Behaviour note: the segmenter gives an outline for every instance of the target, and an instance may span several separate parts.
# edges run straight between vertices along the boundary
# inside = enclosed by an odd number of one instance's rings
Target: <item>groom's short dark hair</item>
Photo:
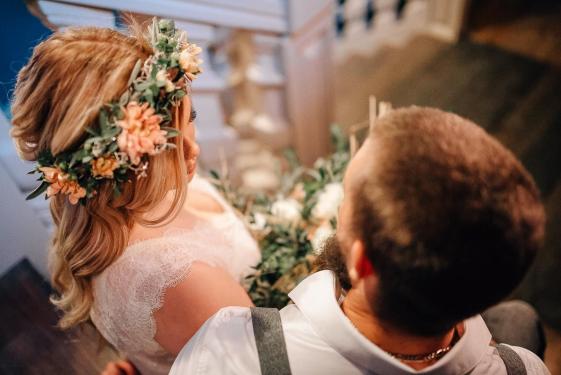
[[[441,334],[461,320],[478,313],[507,296],[521,281],[543,240],[545,217],[538,190],[532,178],[513,154],[477,125],[456,115],[435,109],[412,107],[393,111],[378,120],[371,132],[371,170],[353,192],[352,203],[356,234],[365,242],[368,257],[380,279],[372,308],[381,320],[412,333],[425,336]]]

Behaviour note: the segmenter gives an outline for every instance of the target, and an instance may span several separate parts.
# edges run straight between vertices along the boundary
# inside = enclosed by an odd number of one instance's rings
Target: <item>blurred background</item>
[[[204,47],[205,73],[193,83],[193,101],[197,111],[198,138],[202,149],[201,170],[227,170],[236,184],[257,191],[275,191],[279,183],[279,158],[287,147],[294,150],[305,165],[330,152],[329,127],[333,122],[347,128],[368,119],[368,95],[392,103],[394,107],[416,104],[438,107],[470,118],[488,130],[516,154],[533,175],[540,187],[548,218],[546,246],[515,295],[535,305],[545,324],[549,347],[545,359],[553,374],[561,374],[561,175],[561,2],[557,0],[204,0],[13,0],[0,4],[1,57],[0,66],[0,374],[97,373],[114,354],[107,350],[98,354],[95,336],[89,331],[62,333],[53,328],[57,318],[48,301],[46,249],[52,225],[47,200],[24,201],[26,194],[35,187],[35,179],[25,174],[34,167],[19,160],[10,139],[10,97],[18,70],[27,62],[33,47],[55,30],[71,26],[95,26],[126,29],[129,16],[141,21],[157,16],[174,19],[180,28],[187,30],[190,40]]]

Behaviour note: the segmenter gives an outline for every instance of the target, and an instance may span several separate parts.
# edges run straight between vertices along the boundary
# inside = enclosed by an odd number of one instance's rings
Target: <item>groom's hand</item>
[[[140,373],[132,363],[127,360],[121,360],[117,361],[109,362],[101,373],[100,375],[140,375]]]

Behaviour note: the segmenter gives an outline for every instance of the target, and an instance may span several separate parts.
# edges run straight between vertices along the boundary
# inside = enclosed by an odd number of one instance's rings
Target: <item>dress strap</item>
[[[256,342],[260,365],[262,375],[290,375],[291,373],[284,335],[279,310],[274,308],[265,308],[255,307],[251,309],[252,323]]]
[[[497,344],[496,348],[501,358],[505,364],[507,371],[507,375],[526,375],[527,373],[525,366],[520,356],[512,349],[508,346],[503,344]]]

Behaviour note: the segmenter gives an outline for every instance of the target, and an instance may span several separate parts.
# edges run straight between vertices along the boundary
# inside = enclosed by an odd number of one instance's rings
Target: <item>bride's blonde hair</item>
[[[11,133],[21,158],[35,161],[40,151],[48,149],[55,155],[76,148],[86,138],[86,128],[96,126],[100,109],[104,104],[116,99],[125,91],[132,70],[138,59],[144,60],[154,53],[149,43],[138,30],[132,37],[110,29],[92,28],[69,28],[52,36],[35,47],[29,63],[19,71],[12,104],[13,126]],[[115,261],[127,246],[130,232],[134,223],[150,226],[161,225],[174,218],[184,201],[186,193],[186,169],[183,156],[183,143],[181,137],[175,137],[172,142],[178,147],[150,158],[147,178],[134,178],[122,188],[121,196],[115,197],[111,185],[107,183],[101,187],[94,198],[88,198],[85,205],[71,205],[64,193],[51,197],[50,207],[55,226],[49,259],[52,282],[58,293],[51,301],[64,312],[58,325],[67,328],[88,320],[93,300],[92,279]],[[161,202],[170,191],[174,195],[167,213],[155,219],[145,220],[145,215]],[[173,125],[179,128],[181,110],[175,108]]]

